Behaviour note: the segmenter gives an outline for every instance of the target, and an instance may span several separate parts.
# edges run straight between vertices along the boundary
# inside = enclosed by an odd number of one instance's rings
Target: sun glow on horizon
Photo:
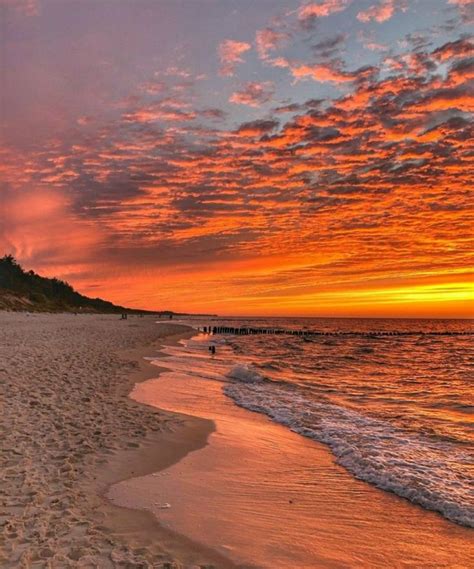
[[[472,185],[473,40],[474,2],[447,0],[408,0],[401,9],[382,10],[377,0],[350,2],[283,0],[242,5],[238,0],[209,4],[203,2],[152,4],[140,10],[134,1],[82,3],[31,0],[28,11],[21,0],[5,4],[7,62],[3,98],[5,109],[0,147],[0,253],[12,253],[25,267],[67,280],[81,292],[137,308],[230,314],[472,317],[474,260]],[[71,33],[57,34],[58,27]]]

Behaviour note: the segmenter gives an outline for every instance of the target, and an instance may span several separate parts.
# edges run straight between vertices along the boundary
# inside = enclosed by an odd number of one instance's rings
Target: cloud
[[[278,31],[268,27],[261,30],[257,30],[256,35],[256,46],[259,57],[264,60],[267,59],[269,52],[278,48],[281,44],[289,39],[290,35],[286,32]]]
[[[253,121],[244,123],[240,125],[236,132],[242,136],[247,136],[254,137],[259,136],[270,133],[278,127],[279,122],[275,120],[267,120],[261,119]]]
[[[466,83],[469,81],[474,81],[474,58],[467,58],[469,59],[461,60],[453,64],[448,73],[447,80],[450,86],[455,87],[461,84]]]
[[[130,101],[130,107],[123,115],[124,120],[131,123],[149,123],[160,122],[186,123],[194,120],[198,118],[203,118],[215,121],[220,121],[224,119],[227,114],[222,109],[214,108],[193,109],[191,103],[185,100],[185,95],[180,92],[180,98],[170,96],[150,104],[140,104],[139,100],[134,100]]]
[[[0,233],[0,250],[11,253],[23,262],[49,266],[67,267],[84,261],[102,239],[101,233],[97,227],[74,215],[71,201],[62,193],[56,190],[47,190],[40,188],[33,190],[13,190],[4,187],[1,191],[1,203],[4,216]]]
[[[320,107],[324,103],[324,99],[313,99],[300,103],[290,103],[286,105],[280,106],[275,108],[274,111],[278,113],[288,113],[299,112],[309,110],[314,110]]]
[[[358,77],[354,74],[339,70],[334,65],[328,64],[317,64],[313,65],[303,64],[295,64],[290,66],[291,73],[295,79],[300,79],[309,77],[318,82],[324,82],[343,83],[353,81]]]
[[[363,46],[372,51],[380,51],[385,52],[383,51],[387,51],[390,49],[384,44],[379,43],[372,41],[367,41]]]
[[[163,81],[159,81],[155,80],[145,83],[140,86],[140,91],[141,90],[150,95],[156,95],[161,94],[168,90],[168,85]]]
[[[467,24],[472,24],[474,21],[474,0],[449,0],[449,4],[457,6],[463,22]]]
[[[297,80],[307,78],[311,78],[315,81],[321,82],[344,83],[348,83],[354,81],[363,81],[368,79],[378,71],[376,67],[370,66],[361,67],[354,72],[350,72],[346,71],[341,68],[341,60],[337,59],[331,60],[324,63],[312,64],[305,63],[280,57],[278,60],[271,60],[272,65],[282,68],[288,68],[293,77]],[[322,46],[327,42],[325,40]],[[336,45],[340,45],[338,41]]]
[[[251,49],[251,45],[249,43],[236,41],[228,39],[221,43],[218,48],[218,53],[221,64],[220,71],[221,75],[228,76],[232,76],[234,73],[236,65],[243,62],[241,55]]]
[[[413,52],[400,55],[397,59],[386,58],[385,62],[394,69],[402,70],[409,73],[427,76],[436,70],[436,65],[428,54],[424,52]]]
[[[439,61],[443,62],[447,60],[462,57],[474,56],[474,44],[470,38],[463,38],[456,41],[446,43],[432,52],[432,56]]]
[[[318,2],[312,2],[301,6],[298,11],[298,17],[301,23],[306,26],[311,25],[315,19],[329,16],[334,13],[340,12],[346,9],[352,0],[321,0]]]
[[[221,109],[215,108],[206,108],[208,109],[204,109],[197,111],[197,114],[202,117],[210,119],[216,121],[221,121],[225,119],[227,115],[227,113]]]
[[[190,112],[159,105],[149,105],[124,114],[124,119],[129,122],[133,122],[144,123],[160,121],[177,122],[187,122],[196,118],[196,113],[193,111]]]
[[[365,29],[359,31],[357,35],[358,40],[360,41],[365,48],[375,52],[379,51],[384,52],[389,51],[388,45],[382,43],[375,38],[375,34],[371,31]]]
[[[446,111],[451,109],[455,109],[466,112],[474,112],[474,91],[471,86],[466,85],[462,85],[454,88],[442,88],[433,90],[421,97],[410,105],[411,109],[425,112]]]
[[[338,54],[346,39],[346,34],[338,33],[331,37],[322,40],[311,46],[312,50],[316,56],[324,59],[331,58]]]
[[[274,92],[274,84],[268,81],[266,82],[247,82],[242,89],[233,93],[228,100],[233,103],[257,107],[271,100]]]
[[[375,21],[381,23],[389,20],[399,8],[401,10],[406,10],[406,0],[382,0],[377,4],[373,5],[366,10],[360,11],[357,15],[357,19],[366,23],[371,21]]]
[[[53,231],[54,242],[45,242],[31,259],[60,264],[66,255],[54,246],[75,226],[71,241],[85,246],[71,250],[74,263],[87,253],[90,275],[82,273],[81,288],[87,291],[87,282],[97,282],[97,266],[103,286],[96,293],[120,302],[159,307],[164,303],[176,308],[176,289],[184,309],[241,297],[243,288],[232,281],[246,282],[245,294],[254,299],[267,290],[294,298],[294,287],[314,291],[314,281],[324,290],[357,285],[356,281],[378,278],[395,282],[409,272],[414,276],[428,257],[431,271],[452,271],[466,260],[470,253],[460,238],[450,258],[438,255],[442,247],[452,247],[454,224],[459,235],[471,231],[463,222],[468,202],[466,194],[470,181],[462,162],[467,158],[468,122],[431,109],[427,104],[430,93],[444,96],[446,108],[447,92],[437,92],[431,81],[402,76],[380,79],[372,73],[367,82],[354,83],[354,91],[335,102],[312,100],[292,105],[292,115],[280,126],[271,116],[242,124],[236,129],[208,134],[196,131],[190,140],[178,125],[158,131],[154,125],[124,121],[83,142],[75,140],[75,150],[63,155],[51,147],[43,165],[43,155],[31,156],[26,160],[38,180],[53,179],[61,188],[72,186],[65,175],[71,167],[81,175],[72,187],[78,201],[89,191],[89,201],[74,205],[86,225],[78,224],[71,203],[55,190],[58,203],[46,193],[39,202],[18,203],[18,211],[35,214],[42,206],[41,223],[65,223]],[[109,237],[109,247],[97,247],[86,229],[97,226],[98,216]],[[150,267],[163,276],[159,294],[148,284]],[[317,257],[307,264],[307,249],[314,244],[314,224],[318,224]],[[7,172],[9,179],[27,175],[20,158],[17,171]],[[356,104],[357,112],[338,107],[340,101]],[[225,295],[216,299],[209,292],[224,287]],[[446,187],[450,197],[447,208],[445,197]],[[37,222],[20,220],[30,227]],[[16,235],[22,238],[19,222]],[[133,283],[126,280],[132,271]],[[10,163],[2,157],[1,165]]]

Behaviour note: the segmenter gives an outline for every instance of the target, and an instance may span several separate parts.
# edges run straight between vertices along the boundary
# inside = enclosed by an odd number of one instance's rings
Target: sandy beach
[[[187,363],[178,341],[195,336],[190,327],[164,322],[158,325],[155,317],[121,319],[117,316],[0,313],[0,378],[2,390],[1,501],[0,567],[7,569],[120,568],[175,569],[325,567],[471,567],[473,556],[469,546],[470,530],[355,479],[337,464],[327,448],[271,422],[267,418],[240,408],[222,394],[220,381],[204,381],[199,374],[217,379],[224,349],[221,345],[216,360],[205,353]]]
[[[155,317],[136,318],[120,321],[119,316],[0,313],[0,377],[2,393],[1,498],[0,521],[2,532],[0,547],[0,567],[5,568],[105,568],[114,567],[167,568],[229,566],[220,556],[160,527],[150,514],[116,507],[103,497],[110,484],[135,476],[149,473],[172,464],[190,451],[204,446],[213,427],[212,422],[160,411],[133,401],[127,396],[135,383],[158,375],[159,371],[142,358],[151,351],[156,352],[162,341],[169,343],[189,333],[187,328],[172,324],[155,325]]]

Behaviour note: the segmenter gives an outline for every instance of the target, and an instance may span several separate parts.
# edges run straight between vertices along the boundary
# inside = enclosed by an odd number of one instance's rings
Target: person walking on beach
[[[211,353],[211,355],[215,355],[216,351],[216,349],[215,345],[211,345],[210,347],[209,345],[209,350]]]

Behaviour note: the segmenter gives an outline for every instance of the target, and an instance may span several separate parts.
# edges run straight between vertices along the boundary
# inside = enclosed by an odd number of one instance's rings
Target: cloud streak
[[[298,13],[299,20],[305,24],[311,23],[317,18],[329,17],[332,14],[344,11],[353,0],[319,0],[321,1],[304,4],[299,8]]]

